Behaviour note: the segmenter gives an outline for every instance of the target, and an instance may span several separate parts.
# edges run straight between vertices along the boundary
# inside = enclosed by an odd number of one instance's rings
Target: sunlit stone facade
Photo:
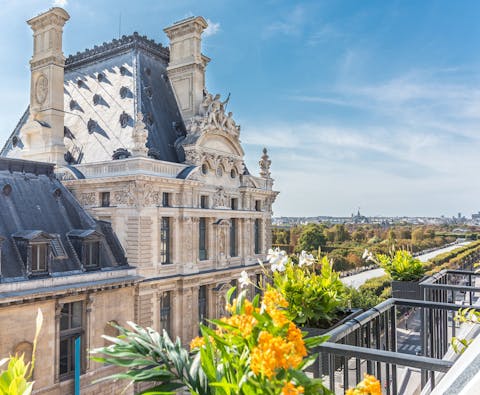
[[[272,205],[276,197],[270,172],[270,160],[265,149],[259,163],[259,176],[253,176],[246,167],[240,139],[240,129],[227,109],[229,99],[210,94],[205,85],[205,68],[210,59],[201,53],[201,35],[207,24],[203,17],[189,18],[164,29],[170,41],[169,49],[135,33],[64,59],[61,46],[63,24],[70,18],[63,9],[54,8],[28,22],[34,31],[35,46],[31,64],[31,103],[1,152],[2,156],[56,163],[56,175],[73,194],[84,209],[98,220],[110,222],[130,265],[140,279],[124,293],[105,293],[101,300],[103,312],[119,309],[125,313],[117,321],[123,324],[129,319],[159,330],[163,329],[187,342],[198,333],[198,323],[207,318],[215,318],[225,313],[225,291],[235,283],[241,271],[246,270],[254,284],[261,281],[259,261],[263,259],[271,243]],[[98,314],[88,334],[96,346],[110,315]],[[87,363],[84,377],[103,375],[96,363]],[[50,366],[49,377],[42,385],[61,382],[57,368]],[[44,336],[57,348],[59,342],[47,329]],[[59,386],[41,393],[70,393]],[[2,343],[9,343],[7,332],[2,329]],[[53,303],[50,309],[52,318],[56,309]]]

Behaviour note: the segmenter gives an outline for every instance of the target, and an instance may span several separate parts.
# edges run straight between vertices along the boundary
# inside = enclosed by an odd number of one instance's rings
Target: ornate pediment
[[[228,96],[226,100],[222,101],[219,94],[214,96],[205,91],[203,100],[200,106],[199,115],[192,118],[185,123],[187,134],[185,138],[181,143],[184,149],[187,163],[201,165],[201,158],[206,152],[236,159],[242,160],[244,153],[239,140],[240,126],[235,123],[232,112],[226,112],[226,107],[230,98]]]

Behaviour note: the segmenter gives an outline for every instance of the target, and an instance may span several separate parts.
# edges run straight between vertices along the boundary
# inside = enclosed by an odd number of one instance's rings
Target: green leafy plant
[[[227,306],[231,316],[210,322],[212,327],[200,325],[202,335],[192,341],[190,354],[177,339],[174,343],[165,331],[161,335],[150,328],[142,328],[130,322],[130,329],[114,325],[121,333],[118,337],[103,336],[114,344],[109,346],[93,350],[94,360],[126,368],[126,372],[113,375],[105,379],[128,379],[132,383],[153,383],[152,387],[140,393],[149,395],[172,394],[181,387],[186,387],[193,395],[246,395],[263,394],[267,395],[288,394],[326,395],[331,393],[323,385],[321,380],[308,377],[303,370],[314,362],[315,356],[307,357],[308,350],[322,343],[328,337],[320,336],[304,339],[301,330],[286,316],[287,301],[275,290],[271,289],[266,291],[262,301],[257,295],[251,302],[246,296],[246,291],[240,292],[237,298]],[[227,299],[231,300],[234,287],[227,293]],[[246,284],[248,280],[241,278],[241,283]]]
[[[463,309],[459,309],[454,318],[455,321],[461,323],[465,323],[480,324],[480,312],[473,308],[465,308]],[[462,354],[466,350],[473,340],[461,339],[456,337],[452,337],[451,343],[452,347],[456,353]]]
[[[43,316],[41,311],[39,308],[38,311],[36,321],[36,330],[33,344],[32,361],[26,364],[24,360],[24,355],[16,355],[0,360],[0,369],[3,365],[7,364],[6,370],[0,370],[0,395],[29,395],[32,393],[34,382],[29,380],[32,378],[35,362],[36,345],[43,321]]]
[[[377,254],[374,256],[366,250],[364,256],[366,259],[375,262],[387,272],[393,280],[400,281],[416,281],[422,278],[426,272],[423,263],[418,259],[413,257],[409,251],[403,250],[396,250],[392,248],[389,254]]]
[[[298,264],[294,264],[291,259],[287,259],[279,269],[278,263],[272,263],[273,279],[273,285],[288,302],[287,313],[290,319],[298,325],[312,327],[327,328],[346,311],[348,303],[348,294],[346,286],[340,280],[339,274],[332,269],[332,265],[326,256],[319,262],[310,255],[302,251]],[[274,251],[269,254],[271,261],[275,262],[276,257]]]

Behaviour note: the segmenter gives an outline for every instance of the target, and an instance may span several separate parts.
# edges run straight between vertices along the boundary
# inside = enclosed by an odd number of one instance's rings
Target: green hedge
[[[456,268],[461,265],[462,261],[470,256],[475,253],[480,252],[480,241],[475,241],[466,246],[457,249],[438,255],[430,260],[424,264],[427,271],[426,275],[431,275],[444,269],[449,269]]]

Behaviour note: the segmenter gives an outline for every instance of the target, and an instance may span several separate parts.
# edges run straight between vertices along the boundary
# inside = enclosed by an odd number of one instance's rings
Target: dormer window
[[[88,230],[73,230],[68,233],[68,236],[72,243],[84,269],[88,271],[98,269],[101,267],[101,243],[103,236],[102,234],[92,229]]]
[[[28,276],[35,276],[47,274],[49,273],[52,249],[51,248],[52,242],[55,238],[55,236],[39,230],[28,230],[14,234],[13,237],[15,244],[25,266],[25,271]]]
[[[89,241],[84,243],[84,247],[85,251],[84,256],[84,260],[83,264],[85,268],[90,269],[94,269],[100,266],[100,241]]]
[[[48,271],[48,263],[49,247],[48,243],[32,243],[30,249],[31,247],[31,270],[32,274],[36,274],[45,273]]]

